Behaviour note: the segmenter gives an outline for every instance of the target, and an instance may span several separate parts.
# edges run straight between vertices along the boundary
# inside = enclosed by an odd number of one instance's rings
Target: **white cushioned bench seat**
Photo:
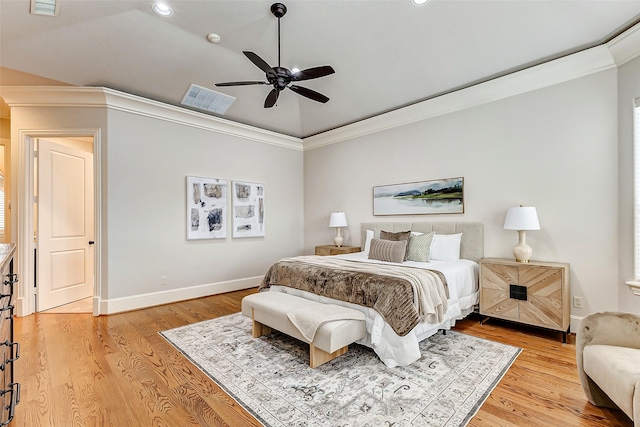
[[[340,310],[349,312],[354,318],[342,320],[325,320],[327,304],[309,300],[284,293],[268,291],[250,295],[243,298],[242,303],[242,313],[253,320],[252,333],[253,338],[270,333],[272,328],[302,341],[310,344],[310,366],[314,368],[333,359],[344,353],[348,350],[348,345],[364,337],[366,333],[364,315],[356,310],[340,307]],[[296,310],[303,310],[307,315],[316,316],[321,325],[318,327],[312,340],[305,338],[303,334],[287,315]]]

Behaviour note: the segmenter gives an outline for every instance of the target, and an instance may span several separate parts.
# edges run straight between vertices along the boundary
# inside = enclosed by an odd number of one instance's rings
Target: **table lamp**
[[[337,247],[341,247],[344,239],[341,235],[341,227],[345,227],[349,224],[347,224],[346,214],[343,212],[333,212],[330,216],[329,227],[336,228],[337,232],[335,239],[334,237],[334,242]]]
[[[532,253],[532,248],[526,244],[526,230],[539,230],[540,228],[537,212],[535,207],[521,207],[512,207],[508,209],[504,224],[504,229],[518,231],[519,241],[513,250],[514,255],[517,262],[528,263]]]

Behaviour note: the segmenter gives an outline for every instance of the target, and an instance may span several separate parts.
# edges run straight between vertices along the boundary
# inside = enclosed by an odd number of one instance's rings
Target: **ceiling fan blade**
[[[233,86],[252,85],[264,85],[269,84],[268,82],[260,81],[241,81],[237,82],[231,82],[215,83],[215,86]]]
[[[293,91],[303,96],[318,102],[325,103],[330,99],[324,95],[312,90],[307,88],[294,85],[290,85],[289,88]]]
[[[273,107],[276,103],[279,95],[279,91],[275,89],[272,89],[265,100],[264,107],[265,108],[269,108]]]
[[[293,74],[292,80],[299,81],[313,79],[329,75],[335,73],[335,70],[330,66],[318,66],[320,67],[315,67],[303,70]]]
[[[256,54],[253,52],[247,51],[243,51],[243,52],[247,58],[262,70],[266,73],[270,71],[271,67],[261,58]]]

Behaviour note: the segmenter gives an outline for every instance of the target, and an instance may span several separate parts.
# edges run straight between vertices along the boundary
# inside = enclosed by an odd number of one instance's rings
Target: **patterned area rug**
[[[266,426],[326,427],[347,426],[465,426],[475,414],[519,354],[522,349],[451,331],[437,334],[421,343],[422,358],[408,367],[387,368],[368,347],[352,344],[347,353],[315,369],[309,367],[309,345],[280,333],[275,333],[255,339],[251,338],[251,321],[239,313],[162,332],[164,337],[262,423]]]

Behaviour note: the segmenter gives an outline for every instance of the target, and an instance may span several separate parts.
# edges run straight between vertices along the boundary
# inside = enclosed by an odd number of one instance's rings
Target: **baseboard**
[[[164,291],[110,299],[102,299],[100,302],[100,315],[106,315],[146,308],[158,305],[166,304],[223,293],[255,287],[259,285],[264,276],[253,277],[240,279],[229,281],[214,283]]]
[[[572,333],[576,333],[581,323],[584,318],[584,316],[579,316],[571,315],[570,318],[570,330]]]

